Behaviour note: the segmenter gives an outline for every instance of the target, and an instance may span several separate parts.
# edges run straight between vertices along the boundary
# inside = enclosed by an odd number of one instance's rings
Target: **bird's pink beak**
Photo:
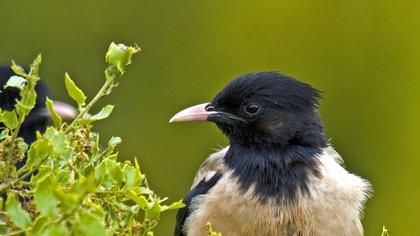
[[[207,120],[209,115],[217,113],[218,112],[212,111],[208,111],[207,112],[206,107],[209,103],[205,103],[197,105],[185,109],[179,112],[172,117],[169,121],[169,123],[177,122],[198,121],[205,121]]]
[[[74,119],[76,116],[78,112],[76,108],[66,103],[57,101],[53,101],[53,107],[55,111],[64,121],[68,121]],[[51,115],[49,109],[46,107],[42,107],[41,109],[37,109],[32,111],[32,112],[27,118],[28,121],[34,121],[38,119],[43,119],[47,118],[51,119]]]
[[[74,118],[77,114],[77,109],[71,105],[68,104],[63,102],[57,101],[53,101],[54,110],[55,110],[57,114],[61,116],[64,120],[70,120]]]

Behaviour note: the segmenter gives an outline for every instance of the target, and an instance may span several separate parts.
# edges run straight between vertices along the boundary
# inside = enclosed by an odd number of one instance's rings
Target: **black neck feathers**
[[[286,147],[266,146],[262,147],[254,146],[245,147],[239,144],[232,143],[224,159],[227,167],[233,170],[233,174],[237,179],[240,184],[242,189],[245,191],[254,186],[255,197],[264,202],[274,200],[281,204],[295,204],[299,195],[310,195],[309,177],[312,175],[320,178],[319,161],[317,155],[321,154],[323,150],[323,146],[314,147],[294,145],[290,145]]]

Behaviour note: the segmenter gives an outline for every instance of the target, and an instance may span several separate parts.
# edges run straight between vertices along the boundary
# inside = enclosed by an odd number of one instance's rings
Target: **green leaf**
[[[18,125],[18,121],[17,116],[14,110],[10,111],[3,111],[3,122],[6,126],[7,128],[11,129],[15,129]]]
[[[8,215],[14,224],[18,227],[23,230],[25,230],[30,226],[31,222],[30,216],[27,212],[23,210],[18,202],[16,197],[14,193],[9,193],[7,199],[6,206],[6,210]]]
[[[96,166],[95,171],[95,179],[98,183],[102,183],[103,180],[107,174],[106,166],[104,162],[101,162],[100,164]]]
[[[32,229],[32,233],[35,235],[41,235],[41,232],[44,231],[45,227],[47,227],[48,221],[47,217],[39,215],[34,221]]]
[[[130,190],[126,192],[126,196],[133,201],[141,208],[143,209],[147,207],[148,203],[147,199],[142,195],[137,195],[134,191]]]
[[[39,166],[43,160],[47,158],[52,152],[52,146],[48,140],[43,138],[39,139],[32,143],[28,152],[28,158],[26,164],[26,165],[31,166]]]
[[[35,82],[41,79],[40,77],[39,79],[39,66],[41,65],[42,59],[42,55],[40,54],[39,53],[33,61],[29,70],[29,74],[28,75],[26,78]]]
[[[28,76],[27,75],[23,68],[15,63],[16,62],[12,60],[12,64],[11,68],[14,73],[20,76],[24,77]]]
[[[388,229],[384,226],[383,225],[383,230],[381,236],[389,236]]]
[[[57,172],[57,178],[56,178],[58,183],[60,184],[64,184],[67,183],[70,178],[70,174],[68,170],[67,169],[59,168],[61,169],[57,170],[58,174]]]
[[[70,141],[68,139],[69,137],[65,135],[62,131],[59,131],[52,127],[48,127],[44,135],[46,139],[48,139],[52,146],[52,155],[57,158],[67,160],[73,155],[73,151],[70,145]]]
[[[148,219],[159,220],[161,211],[161,207],[159,203],[159,201],[154,201],[156,202],[152,202],[148,203],[148,207],[146,209],[145,213],[145,217]]]
[[[9,136],[9,129],[6,128],[4,129],[0,132],[0,140],[2,140]]]
[[[39,68],[42,61],[42,55],[40,54],[39,53],[32,63],[30,67],[30,70],[29,75],[33,78],[31,79],[35,79],[35,81],[38,81],[40,79],[39,76]]]
[[[24,116],[28,115],[30,111],[34,108],[36,101],[37,95],[34,87],[33,86],[26,89],[25,89],[20,92],[21,99],[17,101],[16,108],[17,108],[17,112],[20,116]]]
[[[114,160],[108,159],[106,159],[100,163],[95,169],[95,181],[100,184],[104,185],[106,187],[119,186],[121,183],[123,179],[123,174],[120,163]]]
[[[107,159],[105,160],[104,160],[106,167],[107,174],[114,180],[119,184],[122,181],[123,175],[121,168],[121,167],[118,162],[117,162],[113,160]]]
[[[79,88],[77,86],[67,73],[65,75],[65,85],[68,93],[72,99],[76,101],[79,107],[84,105],[86,100],[86,97],[82,90]]]
[[[110,140],[108,144],[110,146],[114,146],[119,145],[122,141],[123,140],[119,137],[115,137],[113,136]]]
[[[35,203],[43,216],[55,217],[57,214],[57,201],[55,196],[53,192],[54,185],[50,175],[46,175],[42,180],[36,183],[36,186],[34,192],[34,197]]]
[[[108,64],[116,66],[119,72],[122,74],[124,73],[124,69],[127,65],[131,64],[131,56],[141,51],[139,47],[128,47],[122,44],[118,44],[118,45],[113,42],[112,42],[109,47],[108,51],[106,54],[106,61]]]
[[[39,235],[44,236],[56,236],[71,235],[68,231],[68,230],[64,224],[62,223],[63,224],[55,225],[50,225]]]
[[[107,105],[101,109],[98,113],[86,119],[79,121],[83,124],[87,124],[91,123],[95,121],[102,120],[108,118],[112,112],[114,108],[114,106],[112,105]]]
[[[86,235],[107,235],[105,227],[102,221],[96,217],[90,214],[84,214],[80,216],[80,220],[77,225],[76,223],[75,226],[75,235],[85,236]]]
[[[52,100],[51,100],[47,97],[46,101],[46,105],[50,113],[55,127],[58,128],[60,127],[62,123],[62,119],[56,112],[54,108],[54,105]]]
[[[18,88],[20,90],[22,90],[24,87],[26,83],[26,79],[21,77],[22,76],[11,76],[4,87],[7,88],[7,87],[11,87]]]
[[[62,211],[67,212],[73,212],[74,209],[80,206],[80,199],[82,196],[77,193],[66,191],[60,188],[54,188],[54,193],[57,199],[60,204],[61,208]]]
[[[0,235],[6,235],[9,228],[8,224],[5,222],[1,220],[0,221]]]
[[[179,201],[173,203],[169,206],[162,206],[162,207],[161,211],[164,212],[162,211],[172,210],[179,209],[185,207],[185,204],[181,201],[183,200],[179,200]]]
[[[136,175],[138,179],[137,181],[140,183],[144,180],[145,176],[141,173],[140,167],[138,163],[137,158],[134,158],[135,165]]]
[[[139,194],[149,195],[153,194],[153,191],[151,189],[144,187],[139,187],[137,191]]]
[[[94,184],[95,176],[91,175],[90,175],[86,177],[82,176],[79,172],[79,177],[75,183],[73,185],[71,189],[71,191],[76,193],[81,194],[91,193],[96,191],[96,185]]]
[[[125,183],[127,188],[137,187],[140,183],[138,180],[137,173],[134,167],[130,166],[132,165],[125,164],[123,168],[124,180]]]
[[[206,225],[208,230],[208,235],[211,236],[221,236],[223,235],[219,232],[217,232],[213,231],[210,221],[209,223],[208,221]]]
[[[16,140],[17,144],[17,148],[23,153],[25,153],[27,150],[29,146],[24,142],[23,138],[19,137]]]

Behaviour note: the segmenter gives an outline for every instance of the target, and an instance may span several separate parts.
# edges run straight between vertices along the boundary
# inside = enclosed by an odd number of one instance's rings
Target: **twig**
[[[107,91],[114,80],[116,76],[114,73],[109,72],[107,72],[111,70],[106,70],[106,81],[102,87],[96,95],[81,111],[67,128],[66,127],[65,133],[67,133],[71,131],[71,130],[84,115],[95,105],[100,98],[107,95],[106,92]]]

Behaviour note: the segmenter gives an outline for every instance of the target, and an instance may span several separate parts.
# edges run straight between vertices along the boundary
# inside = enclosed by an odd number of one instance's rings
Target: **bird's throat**
[[[233,175],[237,178],[242,189],[245,191],[253,187],[255,195],[261,201],[275,200],[280,204],[284,203],[291,204],[295,203],[300,195],[310,195],[310,176],[320,176],[318,155],[322,153],[322,148],[298,146],[291,146],[278,148],[274,146],[266,147],[250,146],[246,147],[232,143],[224,158],[226,166],[233,171]]]

